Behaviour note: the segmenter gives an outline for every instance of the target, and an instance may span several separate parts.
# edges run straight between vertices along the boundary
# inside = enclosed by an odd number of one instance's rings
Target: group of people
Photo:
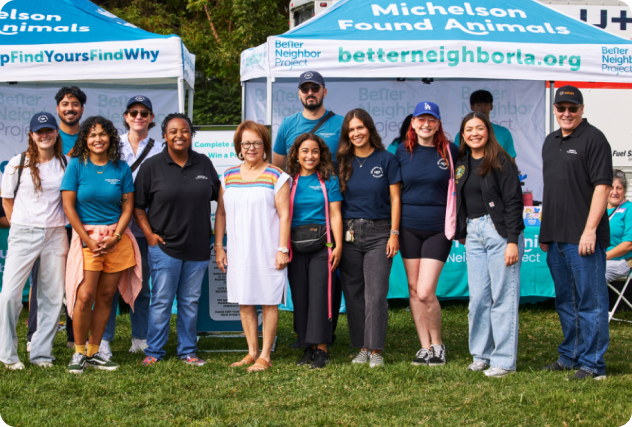
[[[444,129],[438,104],[423,100],[403,123],[401,136],[386,150],[369,112],[356,108],[342,117],[323,107],[327,91],[324,78],[314,70],[300,75],[298,95],[305,109],[283,120],[274,143],[266,126],[245,120],[235,131],[234,147],[241,164],[229,169],[219,178],[210,159],[190,149],[194,130],[187,116],[172,113],[161,123],[165,149],[158,149],[147,135],[154,119],[151,103],[144,95],[131,98],[124,114],[128,134],[119,137],[110,120],[93,116],[78,124],[86,98],[78,88],[63,88],[58,95],[58,115],[66,128],[59,129],[53,116],[44,112],[33,117],[27,152],[10,160],[2,182],[3,203],[11,228],[0,307],[0,360],[10,369],[20,369],[15,328],[21,306],[21,292],[29,273],[37,278],[37,328],[30,341],[31,363],[50,367],[52,344],[64,298],[72,326],[75,352],[68,371],[81,374],[85,366],[116,370],[109,344],[114,335],[117,291],[132,309],[132,352],[145,351],[144,366],[164,359],[173,302],[177,295],[178,358],[197,366],[206,363],[196,356],[196,323],[203,276],[212,254],[227,278],[228,302],[238,304],[249,353],[231,366],[247,366],[249,371],[264,371],[272,366],[271,354],[278,322],[278,305],[286,300],[288,278],[294,306],[294,328],[303,353],[297,363],[316,369],[326,367],[334,340],[342,293],[345,297],[351,346],[358,350],[351,363],[382,367],[388,320],[387,297],[392,260],[400,251],[408,279],[411,312],[421,347],[411,359],[414,365],[444,365],[448,359],[441,335],[441,308],[435,291],[454,239],[465,245],[468,260],[469,308],[469,347],[473,360],[467,369],[500,378],[516,371],[521,262],[524,246],[523,201],[511,133],[489,121],[494,99],[486,90],[471,94],[472,112],[464,117],[454,144]],[[602,378],[605,374],[604,356],[608,343],[606,271],[617,277],[630,273],[623,266],[632,249],[632,222],[628,228],[625,200],[626,176],[613,175],[609,145],[603,134],[584,120],[582,92],[571,86],[557,89],[554,105],[560,129],[550,134],[544,144],[544,207],[540,240],[555,283],[557,308],[565,337],[558,361],[543,368],[550,371],[578,369],[574,378]],[[618,245],[610,249],[609,217],[621,222]],[[210,201],[218,201],[214,227],[215,243],[211,249]],[[263,344],[259,344],[257,305],[263,308]],[[64,114],[60,101],[80,104],[74,115]],[[66,146],[68,124],[76,125],[76,141]]]

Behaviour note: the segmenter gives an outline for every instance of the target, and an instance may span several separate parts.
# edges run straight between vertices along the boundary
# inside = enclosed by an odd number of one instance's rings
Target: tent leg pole
[[[267,97],[266,120],[266,124],[272,126],[273,114],[272,110],[273,106],[273,87],[274,77],[267,77]]]
[[[549,95],[550,97],[550,132],[553,132],[555,129],[555,122],[554,105],[553,107],[555,96],[555,83],[554,81],[550,81]]]
[[[246,111],[246,86],[245,82],[241,82],[242,92],[241,112],[241,122],[245,121]]]
[[[185,113],[185,98],[184,79],[182,78],[178,78],[177,87],[178,85],[178,112],[181,113]]]
[[[190,118],[191,122],[193,122],[193,118],[194,96],[194,89],[190,87],[189,86],[188,93],[188,117]]]

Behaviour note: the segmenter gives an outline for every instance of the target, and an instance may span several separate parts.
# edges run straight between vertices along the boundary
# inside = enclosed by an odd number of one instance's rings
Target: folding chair
[[[632,322],[620,319],[613,318],[613,317],[618,306],[622,300],[632,309],[632,304],[625,297],[625,292],[629,284],[632,277],[632,270],[631,270],[623,287],[621,291],[617,290],[616,288],[609,283],[607,283],[608,287],[618,296],[617,300],[611,312],[609,312],[609,323],[611,320],[620,321],[625,321],[631,323]]]

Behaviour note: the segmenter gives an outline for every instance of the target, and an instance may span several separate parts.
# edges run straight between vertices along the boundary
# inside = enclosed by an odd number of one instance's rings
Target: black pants
[[[331,344],[333,333],[333,322],[329,322],[328,279],[328,275],[333,275],[329,268],[328,259],[328,251],[326,246],[319,251],[307,254],[293,252],[293,259],[288,265],[288,274],[294,307],[294,324],[298,339],[299,347],[303,348],[317,344]],[[335,308],[333,301],[334,293],[332,289],[332,304]],[[332,276],[332,288],[334,287],[335,281]],[[337,309],[332,308],[332,317]]]
[[[27,340],[29,343],[37,328],[37,313],[38,309],[37,300],[37,285],[39,266],[39,257],[34,264],[30,276],[30,283],[31,289],[29,308],[29,310]],[[66,317],[66,324],[67,342],[74,342],[74,334],[72,320],[67,314]],[[67,227],[68,240],[70,245],[72,235],[72,229]],[[66,307],[66,314],[68,311]]]

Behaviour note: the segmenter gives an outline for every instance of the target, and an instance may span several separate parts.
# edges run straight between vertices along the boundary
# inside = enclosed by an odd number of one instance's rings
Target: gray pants
[[[10,365],[19,361],[17,350],[18,340],[16,330],[19,315],[22,308],[22,291],[36,259],[40,256],[37,299],[39,309],[37,318],[38,328],[31,341],[30,361],[36,363],[55,360],[52,354],[53,342],[57,331],[63,301],[66,258],[68,251],[68,242],[65,227],[49,228],[38,228],[26,227],[15,224],[11,226],[8,241],[8,248],[3,278],[3,286],[0,295],[0,362]]]
[[[620,280],[626,281],[631,269],[628,265],[626,260],[606,260],[606,282],[610,282]]]
[[[387,297],[389,286],[389,279],[392,263],[392,258],[387,258],[386,248],[390,235],[390,220],[386,220],[344,219],[343,223],[345,235],[349,227],[349,222],[353,224],[355,242],[344,242],[339,270],[346,304],[351,346],[357,348],[366,348],[374,350],[383,350],[386,336],[388,317],[388,310]]]

